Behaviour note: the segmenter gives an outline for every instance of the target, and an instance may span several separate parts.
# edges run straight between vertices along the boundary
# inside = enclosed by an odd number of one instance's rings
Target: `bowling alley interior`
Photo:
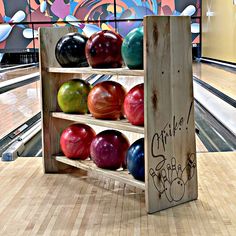
[[[193,235],[236,235],[236,48],[235,44],[236,24],[236,0],[102,0],[98,1],[82,0],[0,0],[0,201],[0,235],[136,235],[188,236]]]

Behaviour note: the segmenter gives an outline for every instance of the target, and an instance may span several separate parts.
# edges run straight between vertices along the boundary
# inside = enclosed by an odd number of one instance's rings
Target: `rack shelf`
[[[127,68],[108,69],[94,69],[90,67],[76,68],[68,68],[54,67],[50,67],[46,70],[50,73],[67,73],[72,74],[70,73],[79,74],[99,74],[104,75],[102,74],[110,75],[114,75],[131,76],[144,76],[144,70],[131,70]]]
[[[119,181],[123,183],[128,184],[141,189],[145,190],[145,183],[141,181],[136,180],[129,174],[127,170],[117,170],[115,171],[98,168],[91,160],[82,160],[84,161],[68,159],[67,157],[63,156],[54,156],[55,159],[60,162],[68,165],[72,166],[88,171],[92,171],[95,173],[103,175],[109,178],[111,178]]]
[[[40,65],[42,100],[43,159],[45,173],[57,173],[62,169],[72,166],[101,174],[119,181],[145,190],[146,212],[151,213],[175,206],[198,198],[197,169],[195,135],[193,86],[192,75],[192,55],[190,23],[190,17],[146,16],[144,20],[144,41],[143,45],[144,59],[144,70],[129,70],[128,68],[110,69],[74,68],[61,68],[55,57],[55,45],[61,37],[70,32],[78,32],[74,27],[48,28],[40,28],[39,34],[40,44]],[[122,79],[126,88],[132,86],[132,79],[125,76],[144,76],[144,127],[133,126],[125,120],[114,121],[94,119],[91,115],[76,115],[59,112],[56,96],[61,84],[74,78],[80,78],[84,74],[102,74],[117,75],[116,79],[119,83],[119,75]],[[61,153],[60,142],[61,132],[73,122],[79,122],[102,127],[129,131],[130,139],[137,139],[140,134],[144,135],[145,151],[145,183],[136,180],[125,171],[110,171],[97,168],[91,161],[74,161],[62,156],[53,156],[57,153]]]
[[[121,130],[128,131],[141,134],[144,134],[144,127],[141,127],[132,125],[125,119],[115,121],[111,120],[104,120],[96,119],[89,114],[85,115],[72,114],[68,114],[61,112],[52,112],[52,117],[60,119],[70,120],[71,121],[84,123],[92,125],[100,126],[110,128],[115,128]]]

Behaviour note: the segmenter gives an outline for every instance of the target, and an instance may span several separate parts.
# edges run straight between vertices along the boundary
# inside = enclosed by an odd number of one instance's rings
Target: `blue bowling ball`
[[[127,167],[129,171],[135,179],[139,180],[144,181],[145,172],[144,161],[144,138],[141,138],[134,142],[129,148],[127,152],[126,158],[127,160]]]

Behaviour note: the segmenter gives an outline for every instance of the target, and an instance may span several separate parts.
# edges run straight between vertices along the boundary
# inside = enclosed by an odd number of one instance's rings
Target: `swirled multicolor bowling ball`
[[[137,28],[128,33],[126,37],[124,39],[122,45],[122,56],[124,61],[128,67],[128,68],[133,69],[143,69],[143,27],[138,27],[140,28]]]
[[[95,85],[91,90],[88,96],[88,107],[90,112],[95,118],[100,119],[108,119],[115,120],[120,118],[123,117],[123,104],[126,92],[123,86],[120,84],[116,82],[112,81],[105,81]]]
[[[85,54],[85,49],[86,43],[88,39],[87,37],[79,33],[69,33],[64,36],[57,42],[55,50],[55,55],[58,62],[62,67],[84,67],[88,66],[88,63]]]
[[[60,139],[60,143],[61,149],[65,156],[72,159],[81,159],[83,160],[89,157],[90,153],[90,146],[93,139],[96,135],[95,131],[89,126],[84,124],[73,124],[66,128],[62,133]]]
[[[126,136],[120,132],[115,130],[105,130],[96,135],[96,136],[93,140],[90,147],[90,155],[92,159],[97,166],[101,168],[109,169],[113,169],[114,170],[124,166],[125,159],[126,153],[130,145],[128,140]]]
[[[80,79],[73,79],[62,84],[58,91],[57,98],[58,104],[62,111],[66,113],[75,113],[84,114],[88,112],[87,101],[88,95],[90,91],[90,84]]]
[[[124,113],[129,122],[134,125],[143,126],[144,124],[144,84],[142,83],[143,84],[139,84],[132,88],[126,95],[124,101]]]
[[[126,158],[127,160],[127,167],[129,171],[135,179],[141,180],[144,181],[145,174],[144,157],[144,138],[141,138],[134,142],[129,148],[127,152]]]
[[[94,34],[88,39],[85,50],[87,59],[91,67],[96,68],[118,68],[122,67],[123,61],[121,54],[121,47],[123,39],[120,35],[112,31],[106,30],[102,31],[100,31]]]

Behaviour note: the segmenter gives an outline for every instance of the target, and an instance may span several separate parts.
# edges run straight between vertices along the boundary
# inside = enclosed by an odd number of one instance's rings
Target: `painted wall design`
[[[18,1],[12,0],[0,0],[0,50],[5,49],[9,51],[21,51],[27,49],[37,48],[38,44],[37,39],[38,33],[37,31],[39,27],[58,27],[68,25],[74,25],[78,27],[78,31],[89,36],[93,33],[101,29],[106,29],[115,30],[124,36],[131,30],[141,25],[142,21],[144,15],[190,15],[194,17],[200,17],[200,0],[112,0],[22,0]],[[193,40],[194,44],[199,42],[199,26],[200,18],[194,20],[192,26],[192,30],[194,30]]]

